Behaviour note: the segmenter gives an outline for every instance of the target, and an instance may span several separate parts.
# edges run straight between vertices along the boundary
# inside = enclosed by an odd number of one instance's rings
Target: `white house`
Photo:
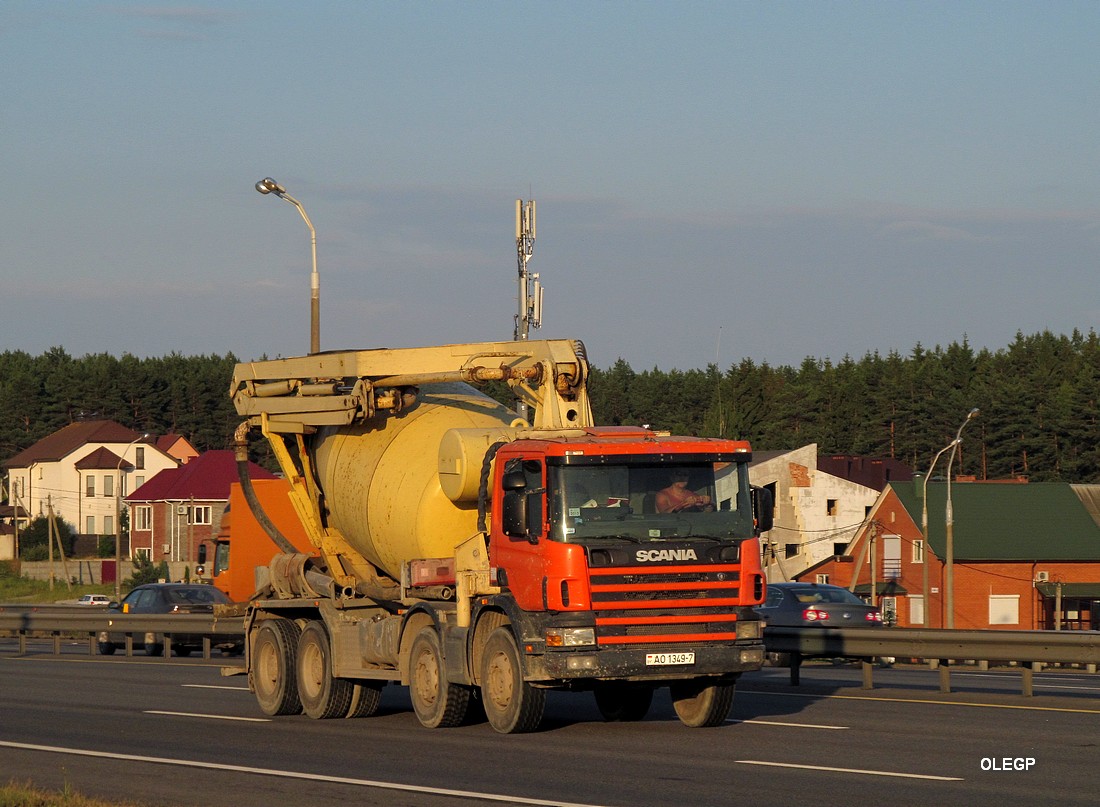
[[[96,535],[114,535],[116,528],[116,515],[119,499],[163,470],[178,467],[178,460],[155,446],[152,439],[112,421],[96,420],[73,423],[49,435],[3,463],[8,476],[8,486],[11,503],[21,506],[32,519],[46,514],[51,506],[55,515],[69,523],[77,534]]]
[[[763,535],[763,562],[767,579],[773,582],[793,580],[796,575],[830,557],[841,555],[855,536],[886,484],[890,481],[912,479],[912,473],[898,461],[844,456],[819,456],[817,444],[810,444],[800,448],[783,452],[756,452],[749,471],[751,483],[755,486],[769,488],[775,500],[775,517],[773,529]]]

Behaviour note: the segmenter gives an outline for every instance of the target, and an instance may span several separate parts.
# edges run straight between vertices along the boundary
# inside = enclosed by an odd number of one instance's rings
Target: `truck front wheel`
[[[671,695],[674,708],[679,718],[684,725],[695,728],[716,726],[724,723],[728,716],[734,699],[735,684],[707,684],[704,680],[677,681],[670,685]]]
[[[295,666],[300,630],[296,624],[287,619],[275,618],[264,621],[257,631],[250,661],[250,682],[262,711],[269,716],[299,714],[302,710],[295,673]]]
[[[321,621],[311,621],[303,628],[298,644],[296,660],[296,670],[299,694],[304,713],[313,719],[328,719],[347,715],[352,701],[353,685],[350,680],[333,678],[330,640],[324,625]]]
[[[532,686],[523,679],[518,648],[509,627],[505,626],[495,629],[487,640],[482,658],[481,681],[482,701],[488,721],[495,730],[505,734],[530,732],[536,729],[542,720],[545,704],[545,692]]]
[[[438,634],[432,626],[426,626],[417,634],[411,647],[409,664],[410,696],[416,716],[426,728],[449,728],[461,724],[466,714],[470,696],[470,689],[447,681],[445,663]]]

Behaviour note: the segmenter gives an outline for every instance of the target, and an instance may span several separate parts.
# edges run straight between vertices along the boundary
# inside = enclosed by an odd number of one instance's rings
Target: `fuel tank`
[[[379,418],[367,425],[320,428],[309,440],[330,523],[359,552],[387,576],[399,581],[402,562],[418,558],[451,557],[455,546],[474,535],[477,529],[476,479],[480,474],[483,456],[493,443],[513,437],[520,423],[513,412],[465,383],[422,385],[416,404],[399,414]]]

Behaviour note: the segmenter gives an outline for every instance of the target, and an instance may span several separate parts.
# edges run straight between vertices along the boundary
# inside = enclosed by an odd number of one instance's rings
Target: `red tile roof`
[[[55,462],[60,460],[87,443],[129,443],[141,437],[140,433],[109,420],[97,420],[72,423],[45,437],[2,463],[5,468],[25,468],[36,462]]]
[[[205,452],[181,467],[162,471],[125,498],[126,502],[184,501],[192,499],[204,501],[229,500],[230,484],[238,480],[235,456],[232,450],[215,450]],[[260,466],[249,462],[249,474],[252,479],[275,479],[275,475]]]

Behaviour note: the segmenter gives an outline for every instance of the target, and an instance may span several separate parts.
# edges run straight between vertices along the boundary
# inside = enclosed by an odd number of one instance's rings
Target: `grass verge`
[[[29,784],[21,784],[13,781],[4,786],[0,786],[0,807],[141,807],[136,802],[104,801],[88,798],[67,788],[61,791],[47,791],[35,788]]]

